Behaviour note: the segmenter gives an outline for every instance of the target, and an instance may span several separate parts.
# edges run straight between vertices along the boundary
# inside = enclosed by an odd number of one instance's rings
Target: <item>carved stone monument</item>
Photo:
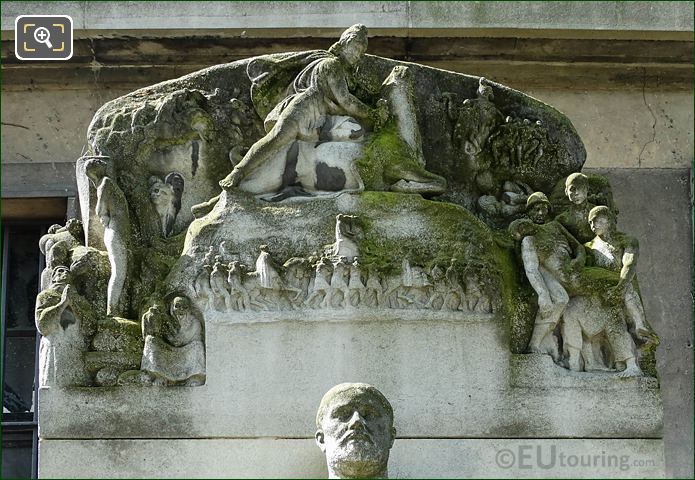
[[[439,439],[450,477],[472,475],[452,439],[466,439],[479,456],[491,456],[482,439],[599,439],[624,449],[623,438],[659,439],[662,427],[662,406],[653,353],[659,341],[645,316],[637,281],[638,240],[616,230],[616,207],[606,178],[580,173],[587,153],[570,121],[551,106],[493,81],[368,55],[367,27],[355,24],[328,50],[266,55],[217,66],[130,93],[101,106],[88,129],[89,150],[77,163],[82,223],[72,220],[40,240],[47,262],[36,307],[36,323],[42,335],[41,440],[76,438],[78,454],[99,440],[122,439],[123,456],[138,451],[137,439],[146,439],[147,461],[131,476],[266,476],[325,475],[323,460],[306,445],[316,398],[333,384],[318,408],[316,441],[325,454],[330,478],[384,477],[395,436],[392,406],[378,390],[366,384],[341,384],[346,378],[364,379],[381,387],[396,408],[402,442],[396,442],[390,466],[397,476],[408,476],[421,448],[423,462],[434,462],[429,439]],[[204,439],[208,454],[228,460],[205,462],[192,453],[176,455],[163,440]],[[43,471],[54,476],[71,474],[58,468],[48,440],[41,457]],[[95,459],[94,477],[120,468],[115,455]],[[246,447],[260,456],[284,455],[280,462],[253,460]],[[649,455],[662,456],[662,443],[645,443]],[[271,447],[268,438],[287,439]]]

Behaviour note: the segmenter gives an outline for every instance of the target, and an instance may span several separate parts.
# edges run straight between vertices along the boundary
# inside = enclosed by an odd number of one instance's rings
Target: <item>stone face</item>
[[[372,386],[364,383],[344,383],[332,387],[323,397],[319,406],[316,418],[317,431],[315,437],[317,445],[326,456],[329,478],[388,478],[388,457],[396,436],[392,407],[382,393]]]
[[[81,211],[87,225],[56,226],[41,242],[50,264],[37,305],[37,324],[45,336],[45,359],[62,359],[48,366],[41,398],[42,438],[152,438],[255,437],[305,437],[311,403],[330,385],[362,393],[344,402],[355,423],[336,414],[326,396],[318,412],[316,441],[325,454],[331,478],[386,477],[388,453],[395,436],[391,406],[373,387],[342,381],[366,381],[382,387],[398,413],[400,435],[411,438],[443,437],[508,438],[542,437],[661,438],[662,410],[654,353],[659,340],[647,322],[636,281],[638,241],[615,230],[616,205],[606,178],[580,174],[587,153],[571,122],[557,110],[531,97],[488,80],[367,55],[367,27],[354,24],[327,50],[269,55],[218,66],[137,91],[107,103],[96,113],[88,130],[88,148],[77,167]],[[86,416],[56,413],[77,402]],[[355,427],[364,436],[346,444],[341,436]],[[375,400],[384,410],[368,419],[365,408]]]

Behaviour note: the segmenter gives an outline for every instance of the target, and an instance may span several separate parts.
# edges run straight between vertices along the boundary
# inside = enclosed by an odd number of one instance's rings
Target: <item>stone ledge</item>
[[[223,30],[242,36],[290,37],[305,36],[333,37],[348,25],[359,22],[368,25],[373,32],[404,36],[486,36],[493,35],[569,37],[692,39],[693,9],[688,2],[661,2],[657,8],[652,2],[537,2],[417,2],[403,1],[351,3],[349,8],[338,2],[238,2],[231,8],[228,2],[207,2],[203,10],[196,2],[159,2],[155,10],[144,2],[129,2],[127,8],[116,2],[74,2],[7,2],[3,5],[2,24],[3,38],[11,38],[15,16],[22,14],[70,14],[73,18],[76,36],[152,35],[153,30],[163,35],[176,36]]]
[[[123,476],[149,478],[326,478],[325,460],[312,438],[290,439],[254,439],[98,440],[40,440],[39,478],[117,478]],[[492,439],[419,439],[397,438],[390,455],[389,474],[393,478],[664,478],[664,460],[663,441],[642,439],[604,440],[592,439],[563,440],[559,439],[520,440]],[[131,470],[126,474],[121,467],[125,461]],[[89,462],[74,462],[75,458],[90,458]]]

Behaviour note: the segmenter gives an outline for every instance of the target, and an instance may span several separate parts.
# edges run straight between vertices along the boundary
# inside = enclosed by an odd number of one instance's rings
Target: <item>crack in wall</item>
[[[643,74],[642,91],[642,96],[644,104],[647,108],[653,120],[652,127],[652,138],[647,142],[643,146],[639,154],[638,159],[638,167],[641,167],[642,156],[647,146],[656,141],[656,132],[657,118],[654,112],[649,104],[646,99],[646,89],[647,77],[646,68],[642,67]]]

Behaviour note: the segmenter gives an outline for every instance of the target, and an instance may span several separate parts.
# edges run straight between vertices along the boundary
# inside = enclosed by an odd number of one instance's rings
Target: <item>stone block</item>
[[[326,478],[326,468],[323,456],[312,438],[283,439],[279,438],[223,439],[134,440],[40,440],[39,478],[231,478]],[[663,442],[659,440],[543,439],[424,439],[398,438],[394,443],[389,464],[390,478],[664,478]],[[89,458],[90,462],[78,462],[77,469],[74,459]],[[129,472],[121,468],[124,463],[129,465]]]

